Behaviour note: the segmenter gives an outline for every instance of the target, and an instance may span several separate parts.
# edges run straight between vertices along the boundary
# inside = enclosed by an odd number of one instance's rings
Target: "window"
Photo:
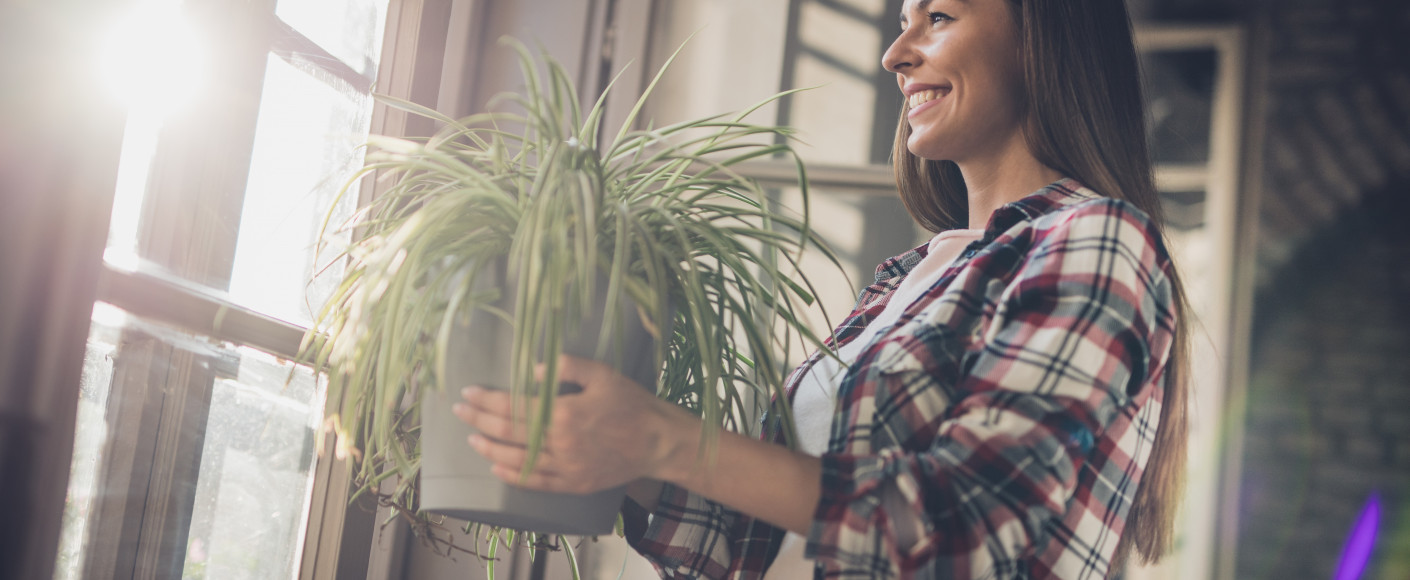
[[[1241,124],[1244,73],[1243,32],[1232,26],[1138,27],[1137,41],[1147,86],[1148,115],[1157,182],[1167,214],[1168,232],[1196,320],[1191,327],[1191,394],[1189,458],[1185,495],[1177,526],[1176,551],[1158,566],[1128,570],[1128,579],[1231,577],[1215,569],[1220,559],[1231,559],[1232,530],[1220,508],[1228,462],[1237,458],[1239,451],[1230,443],[1238,434],[1227,431],[1235,404],[1231,380],[1234,357],[1241,347],[1235,344],[1235,282],[1236,229],[1239,216]]]
[[[361,159],[360,145],[369,131],[388,0],[281,0],[277,2],[148,2],[127,25],[137,27],[128,40],[181,33],[183,24],[195,27],[182,38],[196,45],[155,42],[154,52],[128,55],[141,64],[187,50],[201,57],[157,66],[158,76],[118,75],[119,79],[154,85],[161,80],[202,78],[186,103],[133,106],[125,134],[112,224],[85,357],[73,461],[55,578],[291,578],[306,568],[303,548],[318,467],[314,441],[322,416],[323,394],[310,369],[292,363],[300,336],[336,274],[336,262],[314,259],[324,215]],[[347,216],[359,199],[355,182],[335,212]],[[313,272],[332,269],[332,274],[309,286]]]

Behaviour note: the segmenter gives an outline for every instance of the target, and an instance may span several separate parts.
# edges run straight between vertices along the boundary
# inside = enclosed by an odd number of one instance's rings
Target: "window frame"
[[[1243,399],[1246,388],[1249,335],[1255,254],[1257,211],[1244,158],[1258,156],[1249,150],[1250,138],[1259,130],[1249,120],[1262,116],[1250,113],[1246,85],[1250,82],[1247,31],[1240,25],[1137,25],[1135,40],[1139,52],[1209,49],[1216,53],[1217,68],[1211,106],[1209,157],[1204,165],[1157,165],[1156,186],[1163,191],[1203,188],[1206,193],[1204,235],[1209,238],[1209,283],[1217,290],[1191,328],[1191,389],[1189,465],[1182,511],[1177,522],[1175,551],[1156,566],[1128,566],[1126,577],[1135,580],[1166,578],[1232,578],[1237,526],[1237,500],[1241,455]]]
[[[275,16],[275,0],[248,3],[219,1],[186,4],[202,21],[223,23],[216,38],[225,61],[210,103],[182,118],[208,120],[212,111],[224,112],[214,124],[169,120],[160,140],[143,206],[140,246],[146,265],[133,271],[101,260],[120,145],[106,151],[113,158],[103,180],[93,186],[109,204],[88,217],[102,224],[90,238],[88,273],[95,279],[83,304],[108,303],[134,315],[215,340],[254,348],[288,360],[296,359],[305,328],[272,318],[228,300],[219,290],[228,283],[239,233],[219,219],[240,215],[252,151],[266,62],[271,54],[324,81],[343,82],[360,91],[374,84]],[[123,490],[99,495],[87,530],[84,578],[180,577],[214,374],[197,356],[124,331],[121,368],[115,369],[110,426],[99,478],[105,488]],[[298,573],[301,578],[358,577],[358,558],[338,558],[341,552],[366,555],[373,523],[368,508],[348,505],[348,468],[322,452],[314,468],[314,488]],[[426,18],[394,21],[389,14],[384,54],[403,54],[386,45],[413,42],[424,59],[437,39],[421,33],[435,18],[422,7],[449,5],[449,0],[389,0],[388,11],[426,11]],[[393,96],[414,99],[427,83],[417,61],[399,56],[380,66],[378,82]],[[63,478],[54,481],[66,482],[72,449],[78,380],[76,374],[63,395],[72,400],[68,406]],[[375,105],[372,131],[405,136],[411,122]],[[44,572],[24,577],[52,577],[56,549],[50,547],[34,558]],[[87,335],[90,307],[67,317]],[[123,115],[115,115],[117,143],[121,143]],[[81,340],[75,350],[80,364],[85,349]],[[67,485],[58,485],[60,508]],[[181,372],[167,373],[174,364]]]

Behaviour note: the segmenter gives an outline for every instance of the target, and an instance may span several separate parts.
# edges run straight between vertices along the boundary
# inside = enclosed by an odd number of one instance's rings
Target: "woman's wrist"
[[[645,471],[648,478],[671,484],[794,532],[807,533],[820,497],[821,463],[818,458],[722,429],[708,453],[702,453],[702,421],[687,411],[659,400],[649,418],[643,421],[656,453]],[[658,487],[655,495],[658,500],[661,492]],[[759,485],[767,479],[770,485]]]
[[[657,400],[657,412],[652,428],[656,451],[654,455],[654,460],[646,476],[654,480],[679,484],[697,461],[702,421],[688,412],[666,401]]]

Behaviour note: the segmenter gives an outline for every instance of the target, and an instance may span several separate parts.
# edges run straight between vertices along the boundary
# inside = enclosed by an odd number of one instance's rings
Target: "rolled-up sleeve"
[[[1032,227],[1033,243],[998,296],[987,326],[976,330],[968,342],[920,324],[878,343],[849,373],[842,395],[866,392],[867,405],[845,411],[871,415],[849,423],[853,439],[900,443],[823,455],[822,496],[809,537],[808,555],[821,560],[829,577],[1009,578],[1025,574],[1025,559],[1044,549],[1077,493],[1080,471],[1094,462],[1126,476],[1114,493],[1133,495],[1146,455],[1129,449],[1131,437],[1114,438],[1107,430],[1115,423],[1125,425],[1138,414],[1147,422],[1146,442],[1153,436],[1155,414],[1144,406],[1158,407],[1165,364],[1173,338],[1174,312],[1168,258],[1157,230],[1145,215],[1126,202],[1098,198],[1044,218],[1054,221]],[[1123,499],[1105,523],[1119,533],[1131,497]]]
[[[671,484],[664,484],[656,510],[643,522],[628,523],[629,528],[644,524],[644,531],[637,537],[633,534],[628,535],[629,543],[650,562],[664,578],[723,578],[732,566],[735,559],[729,537],[740,515],[720,504]],[[645,513],[623,513],[624,517],[646,518]]]

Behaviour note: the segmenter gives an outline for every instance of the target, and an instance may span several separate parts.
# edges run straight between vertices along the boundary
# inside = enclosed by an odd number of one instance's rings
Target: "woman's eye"
[[[940,12],[931,12],[926,15],[932,24],[935,24],[953,20],[953,18],[947,14]]]

